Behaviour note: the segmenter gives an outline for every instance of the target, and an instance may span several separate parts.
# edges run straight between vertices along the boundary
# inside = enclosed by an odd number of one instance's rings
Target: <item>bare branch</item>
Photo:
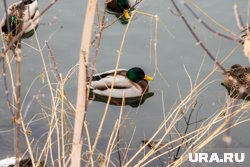
[[[195,39],[197,43],[197,45],[200,45],[201,47],[207,54],[210,58],[224,73],[226,72],[225,68],[221,65],[209,51],[205,46],[203,43],[194,32],[189,24],[182,13],[181,13],[180,9],[179,9],[174,1],[175,0],[171,0],[171,1],[173,4],[175,8],[180,16],[182,20],[185,24]]]
[[[233,7],[236,21],[237,25],[242,32],[245,28],[245,25],[244,24],[241,16],[238,9],[238,5],[235,3],[234,3]]]

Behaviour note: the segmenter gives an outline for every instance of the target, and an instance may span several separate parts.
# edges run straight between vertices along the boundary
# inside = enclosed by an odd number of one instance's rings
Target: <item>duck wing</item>
[[[114,76],[115,70],[110,70],[102,73],[100,73],[93,75],[92,81],[98,81],[106,77],[110,76]],[[127,69],[117,69],[117,75],[127,76],[126,75]],[[87,79],[90,80],[90,78]]]
[[[98,80],[95,80],[91,82],[91,87],[94,89],[104,90],[109,89],[111,88],[113,80],[114,80],[114,76],[112,75],[107,75],[109,76],[105,76],[105,77]],[[114,82],[114,89],[125,89],[129,88],[133,86],[131,82],[124,76],[117,75]]]
[[[37,0],[36,0],[31,3],[27,5],[25,5],[24,14],[23,18],[26,22],[27,21],[34,18],[36,14],[36,12],[38,9],[38,5]]]
[[[122,97],[129,98],[140,97],[142,94],[142,89],[141,91],[140,87],[131,87],[129,88],[123,89],[119,89],[115,88],[112,90],[111,97],[114,98],[124,98]],[[110,93],[111,89],[109,87],[108,89],[102,90],[98,89],[94,89],[93,91],[94,93],[99,95],[108,97]]]
[[[24,33],[27,33],[37,28],[37,27],[39,23],[39,18],[35,20],[33,19],[37,17],[38,17],[40,13],[39,12],[37,9],[36,11],[32,17],[30,17],[32,18],[28,20],[23,22],[22,28],[24,29],[25,28],[29,25],[30,25],[25,31]]]

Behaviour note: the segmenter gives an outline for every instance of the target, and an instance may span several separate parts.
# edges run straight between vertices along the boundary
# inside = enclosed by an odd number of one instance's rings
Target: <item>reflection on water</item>
[[[131,107],[135,108],[143,104],[146,100],[154,95],[154,93],[152,92],[146,92],[143,96],[127,98],[124,99],[124,104],[127,105],[131,106]],[[93,91],[90,92],[89,100],[94,101],[96,101],[106,103],[108,101],[108,97],[93,93]],[[123,99],[121,98],[116,98],[112,97],[110,103],[112,105],[121,106],[123,103]]]

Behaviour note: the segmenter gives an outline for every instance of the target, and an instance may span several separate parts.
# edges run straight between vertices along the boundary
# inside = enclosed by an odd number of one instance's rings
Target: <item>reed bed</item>
[[[128,139],[125,131],[129,129],[127,121],[127,110],[124,97],[119,110],[119,115],[113,124],[112,131],[108,136],[106,150],[99,150],[98,145],[103,134],[104,125],[110,108],[111,98],[111,91],[104,109],[100,108],[101,120],[95,123],[99,127],[96,132],[91,134],[89,125],[93,122],[86,116],[92,111],[88,109],[91,104],[89,100],[89,90],[87,86],[96,70],[96,64],[101,63],[100,48],[103,34],[105,30],[117,23],[119,18],[106,23],[106,7],[108,0],[104,1],[104,8],[102,13],[98,6],[102,2],[95,0],[89,0],[86,11],[82,33],[82,40],[79,55],[79,62],[70,68],[66,75],[62,74],[57,64],[57,59],[50,44],[50,39],[44,42],[39,41],[39,36],[36,30],[33,38],[35,42],[33,47],[39,53],[42,67],[41,74],[35,77],[27,91],[23,95],[21,89],[21,71],[22,57],[21,46],[12,47],[22,43],[21,39],[22,31],[12,40],[6,44],[4,36],[1,36],[3,47],[0,59],[2,66],[0,77],[4,83],[4,87],[0,89],[5,93],[6,111],[10,113],[15,137],[13,143],[15,150],[16,163],[19,167],[19,157],[30,157],[33,166],[53,166],[64,167],[69,166],[73,167],[88,166],[119,166],[123,167],[134,166],[149,166],[153,164],[164,166],[180,166],[187,161],[189,153],[194,153],[204,150],[210,143],[223,134],[225,135],[224,142],[228,144],[225,148],[230,146],[230,130],[250,120],[248,112],[250,103],[244,100],[239,101],[226,96],[223,107],[219,108],[208,117],[200,120],[196,118],[200,108],[198,101],[199,97],[217,80],[211,80],[222,64],[238,49],[239,45],[234,48],[219,62],[215,59],[217,65],[204,76],[200,74],[204,63],[202,61],[195,80],[190,75],[188,71],[184,66],[184,71],[189,81],[190,88],[187,94],[179,93],[179,98],[166,113],[163,94],[158,105],[163,107],[164,118],[158,122],[158,127],[149,138],[141,139],[141,144],[139,148],[133,147],[134,136],[137,132],[136,125],[132,128],[130,139]],[[124,28],[115,66],[115,76],[120,65],[128,33],[133,22],[133,18],[137,14],[151,22],[151,37],[150,42],[151,54],[154,70],[154,76],[159,76],[166,80],[159,67],[157,51],[159,31],[159,27],[163,25],[165,30],[167,24],[158,16],[144,11],[134,10],[128,23]],[[66,90],[71,78],[77,76],[78,82],[76,102],[71,99]],[[36,139],[32,134],[32,126],[39,122],[45,123],[44,132]],[[43,84],[35,95],[28,101],[30,90],[37,80],[41,80]],[[27,116],[34,102],[38,104],[40,108],[31,118]],[[53,0],[41,13],[39,17],[47,12],[49,8],[56,5],[57,0]],[[89,53],[94,50],[93,62],[89,62]],[[97,21],[97,31],[93,31]],[[113,80],[112,88],[113,90],[115,80]],[[174,18],[176,13],[172,10]],[[184,128],[179,128],[181,123]],[[169,36],[173,36],[168,30]]]

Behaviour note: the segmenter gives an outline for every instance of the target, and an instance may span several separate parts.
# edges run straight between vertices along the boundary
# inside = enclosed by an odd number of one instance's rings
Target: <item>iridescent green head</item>
[[[114,15],[118,18],[122,24],[127,24],[131,16],[131,11],[135,10],[134,9],[134,6],[136,1],[134,0],[110,0],[107,5],[107,12]]]
[[[16,28],[19,22],[16,16],[9,16],[9,21],[11,29],[14,28]]]
[[[9,20],[11,24],[16,23],[18,22],[16,21],[18,21],[16,16],[9,16]]]
[[[17,26],[19,23],[19,22],[16,16],[9,16],[8,20],[9,22],[9,27],[10,25],[9,30],[8,32],[7,22],[7,18],[4,25],[3,27],[2,25],[2,32],[4,32],[6,34],[10,33],[9,32],[9,31],[13,33],[14,36],[16,31]]]
[[[116,0],[117,6],[121,9],[119,10],[124,10],[130,8],[129,0]]]
[[[142,80],[144,79],[147,80],[152,80],[154,79],[150,77],[146,75],[145,75],[144,71],[140,68],[138,67],[134,67],[128,70],[126,75],[127,77],[128,78],[132,81],[136,83],[137,83]]]

